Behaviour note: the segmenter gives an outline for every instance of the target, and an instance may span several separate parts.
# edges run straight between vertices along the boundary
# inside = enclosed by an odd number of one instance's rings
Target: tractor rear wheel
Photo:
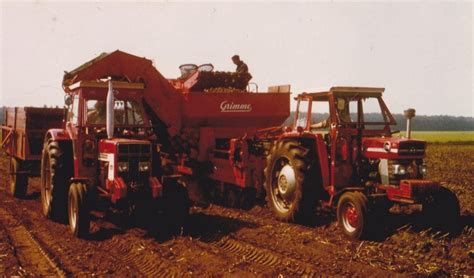
[[[459,225],[460,213],[460,206],[459,201],[456,195],[449,189],[445,187],[440,187],[438,191],[428,197],[425,201],[422,206],[422,214],[425,219],[433,228],[446,231],[452,232],[456,231]]]
[[[86,237],[89,233],[90,221],[89,207],[87,186],[82,183],[74,183],[69,187],[68,210],[69,226],[72,234],[77,237],[82,238]]]
[[[187,189],[180,183],[176,181],[172,181],[170,184],[164,185],[163,198],[163,212],[165,223],[165,233],[169,235],[176,235],[180,234],[181,230],[185,225],[188,219],[190,206],[190,201],[188,196]]]
[[[10,191],[12,195],[13,196],[17,198],[23,198],[26,196],[27,190],[28,180],[28,176],[22,172],[25,170],[23,164],[19,159],[12,157],[11,156],[10,167],[10,175],[9,177]]]
[[[338,223],[340,227],[345,235],[352,239],[366,239],[369,235],[370,230],[369,225],[369,221],[368,200],[366,196],[360,192],[346,192],[340,197],[337,207],[337,215]]]
[[[265,188],[267,192],[267,201],[278,219],[282,221],[296,221],[301,222],[314,212],[317,199],[317,184],[312,176],[319,172],[316,168],[312,169],[308,157],[309,150],[305,148],[297,141],[292,141],[279,141],[274,144],[267,158],[267,165],[265,169]]]
[[[68,190],[69,192],[70,178],[72,175],[72,155],[70,147],[67,142],[59,142],[50,139],[45,144],[43,150],[41,164],[41,195],[42,211],[44,216],[62,222],[66,222],[67,218]]]

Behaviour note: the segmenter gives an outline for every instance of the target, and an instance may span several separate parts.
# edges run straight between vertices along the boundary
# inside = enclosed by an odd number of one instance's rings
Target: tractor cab
[[[297,110],[294,123],[295,130],[304,134],[313,134],[317,136],[321,134],[324,139],[328,155],[330,159],[330,175],[328,182],[334,186],[336,191],[351,186],[361,186],[358,173],[363,155],[363,147],[365,142],[369,142],[373,138],[389,138],[392,134],[390,126],[396,124],[393,117],[382,99],[383,88],[332,87],[328,92],[308,93],[303,93],[296,97],[297,103]],[[330,113],[320,113],[325,109]]]
[[[364,88],[342,87],[333,87],[330,91],[326,92],[310,93],[303,93],[295,98],[298,102],[296,115],[294,123],[295,128],[305,130],[309,132],[331,132],[336,130],[340,133],[356,134],[360,131],[363,135],[374,136],[390,136],[391,132],[390,125],[395,125],[396,123],[393,117],[382,99],[383,88]]]

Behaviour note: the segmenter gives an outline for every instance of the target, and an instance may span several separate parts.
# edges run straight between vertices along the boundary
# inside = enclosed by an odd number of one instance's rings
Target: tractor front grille
[[[120,143],[118,146],[118,162],[128,162],[128,171],[123,172],[119,172],[118,175],[124,179],[125,183],[133,189],[142,187],[147,184],[150,174],[151,168],[147,171],[139,171],[139,162],[147,162],[151,163],[151,148],[150,144],[144,143],[136,144],[138,143]]]
[[[405,179],[418,179],[422,178],[419,172],[419,166],[422,162],[421,161],[411,160],[388,160],[388,170],[389,184],[395,185],[399,185],[400,180]],[[406,173],[404,175],[396,174],[395,175],[395,171],[396,165],[400,165],[406,169]]]

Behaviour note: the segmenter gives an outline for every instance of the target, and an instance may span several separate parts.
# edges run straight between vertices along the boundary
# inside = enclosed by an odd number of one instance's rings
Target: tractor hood
[[[368,158],[375,158],[398,159],[410,159],[423,158],[425,154],[426,142],[421,140],[417,140],[400,138],[391,137],[387,138],[379,137],[373,138],[362,138],[362,151],[364,156]]]
[[[150,142],[146,140],[127,139],[119,138],[113,139],[104,139],[100,140],[99,145],[99,152],[102,154],[110,153],[113,154],[118,152],[135,153],[150,153]]]

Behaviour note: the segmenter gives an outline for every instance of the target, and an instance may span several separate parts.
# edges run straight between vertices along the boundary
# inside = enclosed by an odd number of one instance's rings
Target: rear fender
[[[329,164],[327,148],[326,144],[321,134],[316,134],[316,138],[315,142],[316,148],[315,147],[318,157],[318,162],[320,167],[320,171],[321,175],[323,188],[325,188],[327,192],[330,185]]]
[[[329,192],[330,182],[328,153],[326,144],[321,134],[305,133],[307,134],[302,134],[301,138],[294,137],[292,138],[297,139],[301,142],[303,146],[309,149],[313,150],[314,156],[314,160],[315,159],[319,168],[319,173],[320,175],[322,188]]]
[[[73,171],[75,166],[74,159],[74,157],[73,142],[69,136],[69,135],[66,130],[62,129],[51,129],[46,132],[46,134],[44,140],[44,144],[47,144],[49,140],[60,142],[63,149],[68,155],[68,156],[65,161],[71,161],[71,165],[69,166],[73,167]],[[74,176],[74,172],[73,172],[73,176]]]
[[[63,129],[52,129],[48,130],[45,136],[45,142],[47,142],[47,140],[51,139],[55,141],[71,141],[71,139],[67,131]]]

